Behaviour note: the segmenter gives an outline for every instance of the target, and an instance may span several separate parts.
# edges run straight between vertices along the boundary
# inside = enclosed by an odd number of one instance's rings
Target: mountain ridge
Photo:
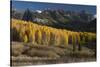
[[[28,12],[26,11],[29,10],[30,14],[31,12],[32,17],[31,21],[34,22],[36,22],[38,24],[45,25],[57,28],[62,28],[71,30],[80,31],[89,31],[87,29],[89,28],[89,24],[92,24],[89,22],[93,22],[91,21],[97,18],[95,17],[93,17],[95,16],[91,14],[83,10],[84,11],[79,12],[69,11],[65,11],[61,9],[55,10],[45,9],[47,10],[41,10],[43,11],[40,10],[36,11],[38,10],[33,11],[28,9],[21,12],[22,11],[12,10],[12,12],[11,17],[17,19],[22,19],[24,14],[26,13],[24,12]],[[94,29],[95,26],[93,26],[93,31],[91,29],[91,32],[95,32],[97,31],[94,31],[95,27]],[[96,21],[92,23],[94,24],[95,25],[96,25]],[[27,15],[28,17],[29,13],[27,13]]]

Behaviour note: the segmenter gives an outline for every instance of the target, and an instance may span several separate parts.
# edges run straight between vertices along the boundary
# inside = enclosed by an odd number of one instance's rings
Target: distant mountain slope
[[[66,29],[77,31],[88,31],[95,32],[95,28],[94,28],[95,27],[97,26],[93,23],[94,26],[92,26],[92,25],[91,21],[92,22],[94,15],[91,14],[85,11],[80,12],[66,11],[60,9],[56,10],[51,10],[49,9],[40,11],[40,10],[31,11],[32,10],[27,9],[25,12],[27,12],[27,10],[31,12],[29,13],[32,15],[32,19],[29,21],[36,22],[38,24],[50,26],[57,28]],[[24,10],[23,12],[16,10],[12,10],[11,15],[12,18],[19,19],[23,19],[24,13]],[[29,16],[29,14],[28,12],[25,18]],[[91,26],[91,29],[93,27],[93,29],[89,30],[88,28]]]
[[[91,21],[90,22],[87,26],[87,31],[94,32],[96,32],[96,19],[95,19]]]

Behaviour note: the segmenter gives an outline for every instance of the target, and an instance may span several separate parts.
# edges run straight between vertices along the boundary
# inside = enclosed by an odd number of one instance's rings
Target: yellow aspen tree
[[[55,42],[55,46],[59,46],[60,44],[60,33],[58,32],[56,32],[55,39],[56,37]]]
[[[37,40],[38,38],[37,42],[38,44],[42,44],[41,43],[42,38],[41,31],[38,30],[37,35],[38,33],[38,37]]]
[[[24,37],[24,42],[27,43],[28,42],[28,38],[27,35],[22,36]]]
[[[76,51],[76,38],[73,32],[72,38],[73,50],[74,51]]]
[[[82,46],[80,42],[81,42],[80,37],[80,33],[77,33],[77,38],[78,44],[77,42],[78,46],[78,50],[81,51],[82,50]]]
[[[33,40],[33,32],[30,28],[29,32],[30,30],[29,35],[29,42],[32,42]]]
[[[51,32],[50,35],[50,45],[54,45],[55,43],[55,37],[54,32]]]
[[[32,34],[31,32],[32,38],[32,43],[35,44],[35,30],[32,30]]]
[[[20,41],[23,42],[24,42],[24,35],[25,33],[23,29],[21,28],[19,31]]]
[[[68,32],[68,44],[72,44],[72,33],[70,32]]]
[[[61,45],[59,46],[64,46],[65,44],[65,38],[63,32],[59,32],[61,33]]]
[[[92,34],[89,33],[88,36],[88,41],[92,41]]]
[[[46,33],[43,29],[42,34],[42,44],[45,45],[46,45]]]
[[[65,45],[66,47],[68,44],[68,34],[66,33],[64,33]]]
[[[46,39],[47,45],[49,45],[50,39],[50,32],[51,31],[47,30],[46,35]]]

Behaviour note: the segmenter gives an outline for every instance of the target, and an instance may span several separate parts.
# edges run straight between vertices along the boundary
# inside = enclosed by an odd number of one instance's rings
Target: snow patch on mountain
[[[41,13],[43,12],[40,10],[36,10],[36,12]]]

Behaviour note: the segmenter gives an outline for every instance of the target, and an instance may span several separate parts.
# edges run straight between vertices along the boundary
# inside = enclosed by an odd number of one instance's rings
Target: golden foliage
[[[19,35],[20,41],[25,42],[29,42],[36,43],[42,45],[52,45],[59,46],[63,45],[66,46],[71,43],[72,44],[78,44],[82,41],[87,42],[91,41],[95,41],[96,39],[96,34],[94,33],[82,32],[78,32],[70,31],[62,29],[58,29],[46,26],[40,25],[30,22],[23,21],[14,19],[13,18],[11,24],[11,29],[16,29],[16,30]],[[18,36],[17,33],[16,35]]]

